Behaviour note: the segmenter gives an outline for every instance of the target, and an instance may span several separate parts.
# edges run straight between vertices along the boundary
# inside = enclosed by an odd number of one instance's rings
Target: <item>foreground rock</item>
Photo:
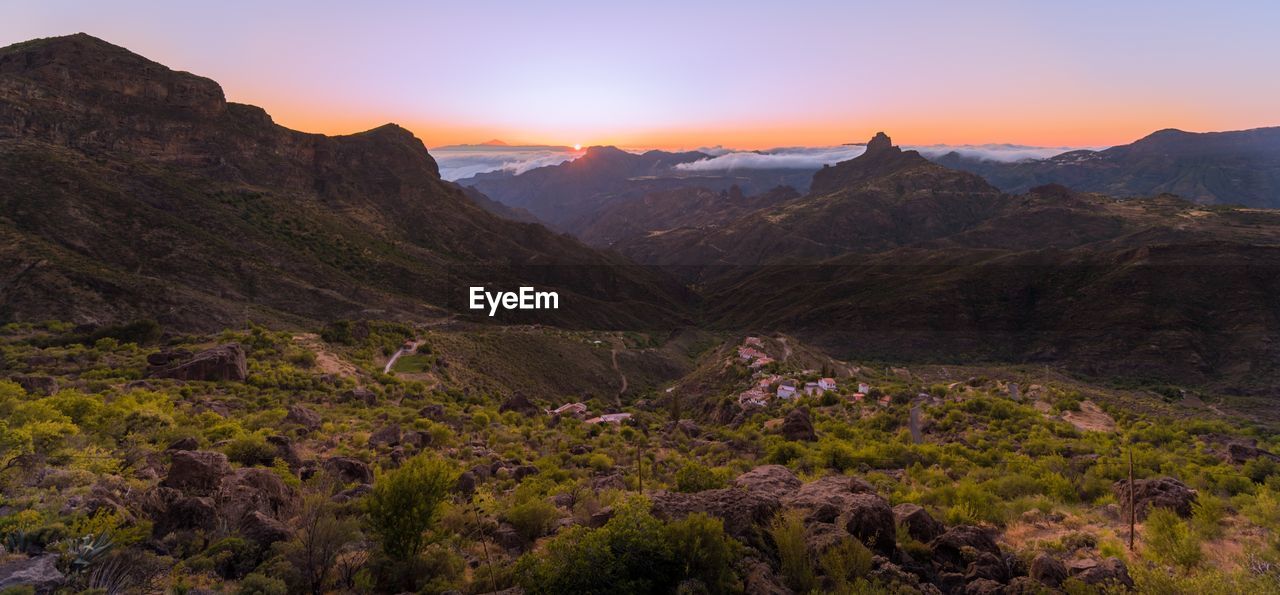
[[[59,556],[55,554],[46,554],[40,556],[8,562],[0,565],[0,591],[7,590],[13,588],[29,587],[38,593],[53,592],[65,582],[65,576],[55,567]]]
[[[1179,480],[1169,477],[1135,480],[1134,485],[1134,504],[1138,519],[1145,519],[1152,507],[1166,508],[1174,511],[1181,517],[1190,517],[1192,513],[1192,506],[1196,500],[1198,493]],[[1126,519],[1129,512],[1129,482],[1124,479],[1113,484],[1113,491],[1122,508],[1122,513]]]
[[[797,407],[789,412],[785,417],[781,426],[781,433],[785,439],[795,441],[813,441],[817,439],[808,409],[801,407]]]
[[[244,381],[247,377],[247,364],[244,349],[238,344],[226,344],[206,350],[185,359],[173,354],[163,352],[148,357],[148,362],[153,365],[148,374],[154,377],[193,381]]]

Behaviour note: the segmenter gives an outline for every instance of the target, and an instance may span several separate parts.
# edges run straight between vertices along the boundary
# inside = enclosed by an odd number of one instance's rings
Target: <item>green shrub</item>
[[[419,455],[405,462],[403,466],[391,472],[380,474],[366,500],[367,516],[372,532],[377,538],[383,552],[392,559],[402,561],[417,555],[426,543],[425,534],[434,521],[440,506],[457,480],[457,472],[445,461],[424,455]]]
[[[525,555],[517,564],[516,573],[525,591],[531,595],[568,593],[597,594],[670,592],[677,583],[680,575],[662,523],[649,514],[645,505],[637,502],[623,503],[613,518],[601,528],[593,530],[580,525],[561,533],[548,542],[542,551]]]
[[[676,562],[681,565],[681,577],[687,579],[695,579],[702,583],[711,594],[735,592],[737,578],[733,570],[734,563],[742,556],[743,546],[725,534],[722,520],[702,513],[695,513],[672,523],[667,528],[667,533]]]
[[[236,591],[236,595],[288,595],[288,588],[284,581],[279,579],[270,577],[263,574],[255,573],[246,576],[239,584]]]
[[[1152,508],[1146,520],[1144,539],[1146,553],[1159,562],[1189,570],[1198,565],[1202,558],[1199,539],[1189,528],[1187,524],[1174,512],[1164,508]]]
[[[819,562],[827,578],[833,582],[838,592],[847,589],[851,582],[863,577],[871,570],[872,552],[863,544],[855,539],[847,537],[822,553]]]
[[[689,461],[678,470],[675,475],[675,491],[687,493],[722,488],[728,485],[729,481],[728,473],[721,469],[713,469],[694,461]]]
[[[274,462],[277,452],[276,447],[269,443],[263,436],[254,434],[235,438],[225,445],[223,449],[229,460],[248,466],[269,466]]]
[[[555,506],[543,498],[537,497],[527,497],[509,508],[501,514],[513,527],[520,536],[529,541],[534,540],[548,533],[554,525],[559,515]]]
[[[778,514],[770,524],[768,531],[776,549],[780,570],[788,586],[798,592],[804,593],[816,588],[817,582],[809,556],[805,535],[802,513],[798,510],[788,510]]]

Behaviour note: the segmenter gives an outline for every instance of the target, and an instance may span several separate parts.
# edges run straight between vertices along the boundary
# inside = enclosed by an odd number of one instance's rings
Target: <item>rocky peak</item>
[[[895,148],[892,144],[890,137],[883,132],[877,132],[875,136],[866,144],[866,150],[865,154],[871,155],[893,150]]]
[[[93,108],[164,111],[186,116],[214,117],[226,112],[226,101],[222,88],[212,80],[185,72],[175,71],[123,48],[83,33],[35,40],[0,48],[0,77],[16,79],[12,87],[28,87],[27,93],[73,98]]]

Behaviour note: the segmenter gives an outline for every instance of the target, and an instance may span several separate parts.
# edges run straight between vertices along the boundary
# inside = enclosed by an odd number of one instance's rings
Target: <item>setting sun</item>
[[[582,145],[580,144],[574,144],[573,146],[573,150],[575,151],[579,151],[582,149]]]

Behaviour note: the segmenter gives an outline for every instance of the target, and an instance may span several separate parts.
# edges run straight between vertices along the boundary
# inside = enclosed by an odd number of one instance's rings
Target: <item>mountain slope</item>
[[[735,185],[726,190],[717,192],[706,188],[692,187],[652,193],[636,198],[619,201],[583,221],[575,223],[576,235],[592,246],[612,247],[624,254],[629,254],[628,245],[654,234],[677,233],[683,230],[707,230],[723,225],[753,211],[774,205],[799,196],[791,187],[779,187],[764,193],[747,196]]]
[[[750,170],[695,172],[676,169],[677,165],[707,159],[709,155],[694,151],[677,153],[654,150],[638,154],[611,147],[590,147],[577,159],[556,165],[536,168],[517,174],[505,171],[485,173],[459,180],[459,184],[473,187],[498,202],[526,210],[556,228],[585,238],[586,228],[612,206],[653,194],[697,188],[718,192],[737,186],[747,195],[761,194],[778,186],[806,187],[810,172],[800,170]]]
[[[682,289],[665,279],[538,226],[497,218],[470,201],[461,189],[440,179],[436,164],[419,139],[393,124],[358,134],[334,137],[296,132],[277,125],[260,108],[226,102],[220,87],[209,79],[175,71],[90,36],[81,34],[23,43],[0,50],[0,220],[3,317],[15,320],[58,318],[98,324],[146,316],[186,328],[212,329],[242,323],[245,318],[276,320],[322,320],[373,313],[395,316],[439,315],[442,308],[461,306],[469,283],[537,284],[562,290],[573,307],[550,313],[545,322],[597,324],[678,320]]]
[[[1228,132],[1191,133],[1173,129],[1161,130],[1132,143],[1098,151],[1073,151],[1047,159],[1009,163],[979,160],[952,153],[937,157],[937,163],[981,175],[995,185],[1008,192],[1023,192],[1038,185],[1058,183],[1079,191],[1096,192],[1122,197],[1169,193],[1203,204],[1234,204],[1257,207],[1280,208],[1280,126]]]

